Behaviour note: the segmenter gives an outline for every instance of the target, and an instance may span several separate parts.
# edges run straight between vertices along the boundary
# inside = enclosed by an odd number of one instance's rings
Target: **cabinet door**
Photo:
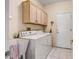
[[[38,24],[42,24],[42,12],[38,7],[37,9],[37,22]]]
[[[42,12],[42,24],[44,24],[44,15],[45,17],[43,10]]]
[[[29,7],[29,2],[23,2],[22,5],[22,22],[25,23],[29,22],[30,15],[29,12],[30,8],[29,10],[30,5]]]
[[[47,14],[46,13],[42,11],[42,23],[43,25],[47,25]]]
[[[44,24],[47,25],[48,21],[48,17],[46,13],[44,15]]]
[[[36,7],[32,4],[30,2],[30,22],[32,23],[36,23]]]

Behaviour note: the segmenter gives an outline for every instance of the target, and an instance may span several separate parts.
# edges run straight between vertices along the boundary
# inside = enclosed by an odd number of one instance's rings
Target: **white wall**
[[[57,27],[56,23],[56,19],[54,18],[54,14],[59,13],[68,12],[72,12],[72,1],[61,1],[63,2],[59,2],[55,3],[45,6],[45,10],[46,10],[48,14],[48,18],[49,22],[48,25],[48,29],[50,29],[50,21],[54,21],[54,24],[52,28],[53,28],[53,33],[52,35],[53,39],[52,37],[53,41],[53,44],[55,47],[56,43],[56,38],[57,34],[56,36],[57,31],[56,27]]]
[[[26,25],[22,24],[22,6],[21,5],[22,1],[26,1],[24,0],[9,0],[9,38],[12,39],[15,32],[16,34],[18,31],[25,30],[27,28],[25,27],[30,27],[38,29],[42,29],[42,27],[40,26],[30,25]],[[33,3],[37,5],[41,8],[42,8],[42,6],[39,2],[35,0],[31,0]]]

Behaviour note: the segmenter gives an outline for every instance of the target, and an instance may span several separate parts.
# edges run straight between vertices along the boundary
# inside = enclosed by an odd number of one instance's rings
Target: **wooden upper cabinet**
[[[24,24],[27,23],[35,23],[36,21],[36,7],[28,1],[24,1],[22,4],[22,19]]]
[[[44,24],[47,25],[48,23],[48,16],[46,12],[44,15]]]
[[[44,16],[45,16],[44,12],[42,10],[42,24],[44,24],[44,20],[45,20]]]
[[[30,7],[29,9],[30,5],[29,2],[25,1],[22,3],[22,22],[25,23],[29,23],[30,21]]]
[[[47,14],[43,12],[43,10],[39,8],[35,5],[29,1],[24,1],[22,4],[22,20],[24,24],[28,24],[26,23],[32,24],[36,24],[43,25],[47,25]]]
[[[30,2],[30,22],[32,23],[36,23],[37,22],[36,19],[36,7],[32,4]]]
[[[47,25],[48,19],[48,18],[47,14],[43,11],[42,12],[42,24]]]
[[[42,24],[42,12],[38,7],[37,10],[37,23]]]

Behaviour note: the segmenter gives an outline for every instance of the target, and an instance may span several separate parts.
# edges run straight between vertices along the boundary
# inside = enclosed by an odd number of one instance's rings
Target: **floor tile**
[[[55,48],[52,48],[52,51],[51,51],[46,59],[73,59],[72,56],[73,58],[72,54],[73,56],[72,50],[60,48],[53,47]]]

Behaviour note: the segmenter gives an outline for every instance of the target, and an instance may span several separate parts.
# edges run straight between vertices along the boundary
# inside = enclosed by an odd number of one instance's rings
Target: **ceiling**
[[[64,1],[69,1],[67,0],[38,0],[42,5],[46,5],[57,2]]]

